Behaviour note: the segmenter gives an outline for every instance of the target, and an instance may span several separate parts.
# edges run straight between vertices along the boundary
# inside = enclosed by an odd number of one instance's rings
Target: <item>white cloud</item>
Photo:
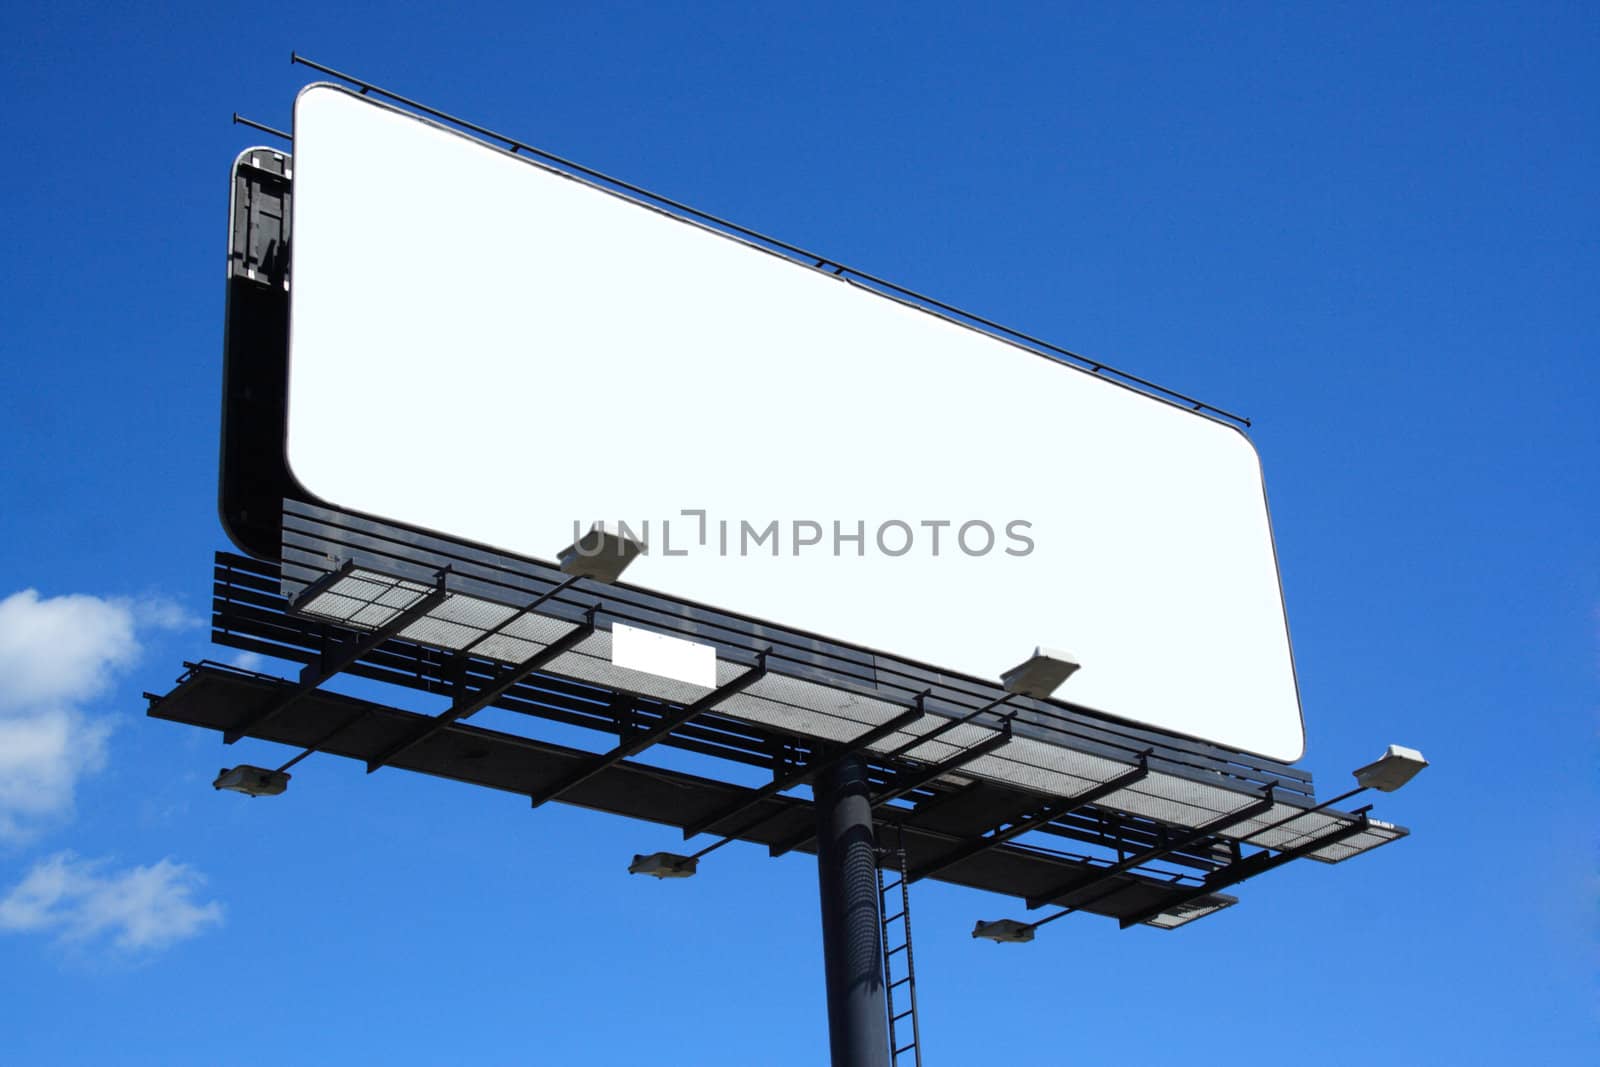
[[[28,837],[39,823],[71,811],[78,779],[103,767],[105,760],[106,739],[110,732],[110,722],[89,718],[70,708],[53,708],[26,714],[0,715],[0,839]]]
[[[37,591],[29,588],[0,600],[0,710],[81,701],[104,690],[114,669],[131,663],[139,653],[133,613],[128,604],[81,594],[42,599]]]
[[[215,901],[199,902],[194,898],[205,878],[188,865],[164,859],[152,865],[105,871],[107,861],[81,859],[71,852],[59,852],[38,862],[0,902],[0,931],[53,933],[61,944],[89,948],[105,943],[126,954],[153,951],[196,935],[222,922],[223,906]]]
[[[234,666],[244,670],[253,671],[259,671],[265,661],[264,657],[257,653],[250,651],[240,651],[233,655],[229,662]]]
[[[139,633],[186,625],[192,620],[173,602],[163,599],[124,600],[75,595],[46,598],[30,588],[0,599],[0,840],[25,838],[49,821],[71,814],[77,781],[103,765],[111,720],[87,715],[79,705],[105,692],[117,675],[139,657]]]

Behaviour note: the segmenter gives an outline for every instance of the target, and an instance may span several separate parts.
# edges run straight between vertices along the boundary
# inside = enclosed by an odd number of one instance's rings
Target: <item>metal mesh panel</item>
[[[1277,805],[1265,814],[1241,824],[1224,835],[1279,850],[1296,848],[1350,825],[1348,820],[1324,812],[1296,813],[1302,810],[1288,805]],[[1371,820],[1366,830],[1308,853],[1308,858],[1331,863],[1341,861],[1404,836],[1395,826],[1378,820]],[[1291,819],[1281,827],[1272,827],[1272,823]]]
[[[430,618],[457,623],[480,630],[487,630],[499,625],[517,612],[516,608],[489,601],[457,594],[452,594],[440,605],[428,613]]]
[[[1359,834],[1308,853],[1308,858],[1330,863],[1336,863],[1396,840],[1406,835],[1393,825],[1373,819],[1368,829]]]
[[[976,777],[985,778],[1052,796],[1064,797],[1078,794],[1098,784],[1088,780],[1067,775],[1028,763],[1007,758],[1017,742],[1013,741],[998,752],[986,755],[965,765],[962,771]]]
[[[340,577],[324,589],[296,607],[300,612],[358,628],[377,629],[430,593],[430,587],[420,583],[391,577],[370,571],[356,569]]]
[[[306,614],[331,619],[341,622],[345,622],[370,605],[369,601],[347,596],[329,591],[325,591],[309,600],[299,609]]]
[[[574,628],[575,623],[535,613],[523,613],[513,606],[462,594],[452,594],[426,615],[396,635],[421,644],[456,651],[469,650],[474,654],[512,664],[522,663]],[[433,590],[422,584],[357,570],[336,580],[329,588],[308,599],[300,610],[348,626],[370,629],[382,627]]]
[[[1097,782],[1108,781],[1132,769],[1133,764],[1073,750],[1049,743],[1021,737],[1005,750],[1004,757],[1024,762],[1051,771]]]
[[[904,707],[848,691],[770,672],[747,689],[719,703],[716,709],[721,713],[788,732],[838,742],[846,742],[905,711]],[[896,734],[896,739],[875,747],[880,751],[911,739],[911,734]]]
[[[490,636],[474,646],[471,650],[473,654],[507,663],[518,664],[531,658],[546,646],[538,643],[505,636],[501,633]]]
[[[442,620],[430,614],[402,630],[399,637],[429,645],[459,651],[480,637],[484,631],[480,629]]]
[[[865,727],[857,720],[796,707],[789,704],[752,695],[747,691],[731,696],[717,705],[718,712],[787,732],[839,742],[846,742],[860,735]]]
[[[1205,917],[1232,905],[1234,902],[1231,898],[1213,895],[1182,904],[1147,921],[1147,925],[1153,926],[1163,929],[1174,929],[1201,918]]]
[[[577,624],[560,619],[535,613],[523,613],[513,618],[496,632],[491,633],[471,646],[470,653],[512,664],[519,664],[531,658],[540,651],[575,629]]]
[[[942,733],[939,737],[911,748],[905,754],[908,758],[929,763],[939,762],[951,758],[961,751],[987,740],[995,735],[996,731],[971,724],[964,724]],[[913,737],[928,733],[944,724],[943,720],[933,720],[931,728],[925,718],[917,727]]]
[[[1200,826],[1255,802],[1259,797],[1205,785],[1174,775],[1152,773],[1142,781],[1110,795],[1100,802],[1102,806],[1121,811],[1191,828]]]
[[[528,613],[515,618],[501,629],[500,633],[506,636],[520,639],[542,645],[550,644],[575,628],[575,624],[562,619],[535,613]]]
[[[835,714],[866,726],[877,725],[906,709],[894,704],[844,690],[818,684],[776,673],[769,673],[745,691],[749,694],[801,708]]]
[[[1254,844],[1280,849],[1294,847],[1308,840],[1344,826],[1346,822],[1322,812],[1295,814],[1304,810],[1290,805],[1278,804],[1263,815],[1241,823],[1230,830],[1229,836]],[[1269,829],[1274,823],[1290,820],[1280,827]]]
[[[363,628],[377,629],[386,624],[399,613],[395,608],[379,603],[364,605],[352,615],[344,621],[345,625]]]

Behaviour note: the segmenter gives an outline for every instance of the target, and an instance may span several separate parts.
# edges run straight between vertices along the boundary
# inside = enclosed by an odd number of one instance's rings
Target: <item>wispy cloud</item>
[[[51,933],[63,945],[88,949],[104,945],[126,954],[148,953],[194,936],[222,922],[223,910],[221,903],[195,899],[205,879],[193,868],[166,858],[152,865],[107,870],[107,861],[83,859],[70,852],[59,852],[38,862],[0,902],[0,931]]]
[[[187,625],[192,621],[175,602],[160,598],[129,600],[80,595],[45,597],[29,588],[0,600],[0,840],[22,840],[71,813],[78,781],[103,765],[111,720],[87,714],[82,705],[105,692],[120,671],[132,664],[140,654],[139,634]]]
[[[257,653],[249,651],[240,651],[233,655],[229,661],[232,665],[244,670],[257,671],[265,664],[265,658]]]

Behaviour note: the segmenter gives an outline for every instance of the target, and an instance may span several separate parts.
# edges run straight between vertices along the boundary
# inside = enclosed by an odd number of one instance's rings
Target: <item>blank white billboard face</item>
[[[1056,696],[1125,719],[1285,761],[1303,754],[1303,730],[1259,461],[1248,439],[1230,427],[565,176],[332,86],[311,86],[296,101],[288,463],[306,490],[335,505],[549,562],[595,521],[624,522],[650,546],[625,577],[644,588],[991,681],[1042,645],[1071,651],[1083,666]]]

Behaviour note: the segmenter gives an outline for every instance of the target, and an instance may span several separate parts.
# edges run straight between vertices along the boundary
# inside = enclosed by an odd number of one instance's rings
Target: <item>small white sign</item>
[[[716,686],[716,654],[713,646],[696,643],[617,623],[612,629],[611,660],[616,666],[640,671],[710,689]]]

